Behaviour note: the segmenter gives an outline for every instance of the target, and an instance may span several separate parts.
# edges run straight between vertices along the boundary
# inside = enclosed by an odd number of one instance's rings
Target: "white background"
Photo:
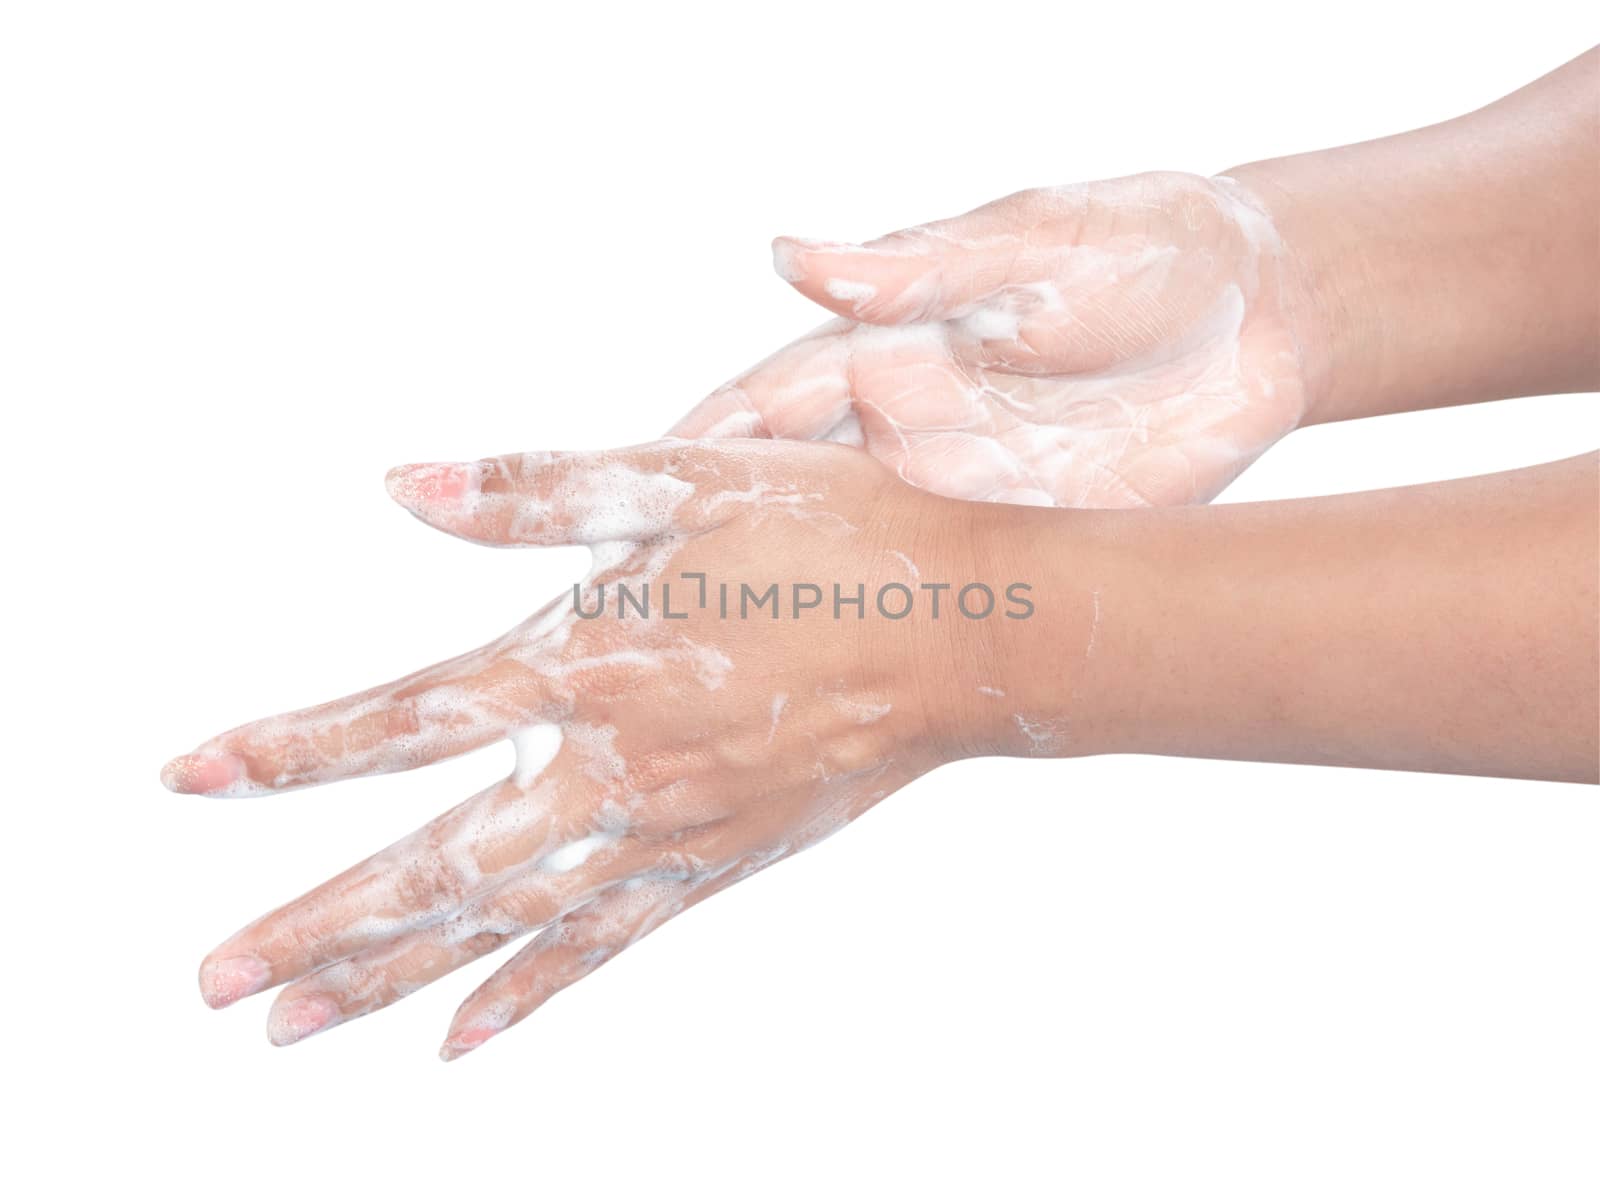
[[[155,780],[161,761],[225,727],[392,677],[498,634],[583,566],[578,552],[485,552],[422,529],[384,497],[380,478],[396,462],[649,440],[707,390],[821,318],[770,273],[766,241],[777,232],[858,238],[964,209],[1017,188],[1164,168],[1199,170],[1416,127],[1478,106],[1575,56],[1594,34],[1575,6],[1523,2],[1494,13],[1397,5],[746,5],[82,4],[8,3],[0,20],[0,362],[8,449],[6,998],[4,1185],[32,1188],[143,1175],[162,1188],[861,1187],[1594,1190],[1600,1183],[1599,805],[1592,790],[1529,783],[1146,758],[971,762],[928,777],[825,845],[695,909],[473,1056],[446,1068],[434,1056],[453,1008],[496,962],[481,963],[388,1011],[284,1051],[263,1041],[264,997],[214,1014],[194,990],[202,953],[247,920],[366,855],[506,770],[508,746],[426,771],[236,804],[173,796]],[[1272,451],[1226,497],[1266,499],[1415,482],[1542,462],[1600,444],[1600,406],[1574,395],[1307,430]]]

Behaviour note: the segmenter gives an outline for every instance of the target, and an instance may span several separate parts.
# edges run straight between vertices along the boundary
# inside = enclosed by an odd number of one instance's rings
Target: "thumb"
[[[947,319],[953,306],[945,294],[945,263],[938,245],[910,233],[898,233],[862,244],[781,237],[772,242],[774,270],[808,298],[836,314],[861,322],[888,325]]]
[[[755,483],[750,445],[703,446],[686,440],[671,439],[627,448],[596,452],[532,452],[459,463],[425,463],[402,465],[389,471],[385,484],[394,500],[424,523],[458,537],[489,546],[562,546],[646,541],[667,535],[698,533],[728,520],[727,489],[747,490]]]
[[[948,320],[961,315],[1003,286],[1039,280],[1046,276],[1055,246],[1033,234],[1039,230],[1019,217],[1018,196],[1012,196],[955,218],[903,230],[860,244],[779,236],[772,244],[775,271],[807,297],[835,313],[860,322],[887,325]]]
[[[471,462],[411,464],[391,469],[385,480],[392,499],[423,522],[452,535],[489,546],[583,545],[649,539],[672,530],[678,505],[694,493],[694,485],[670,474],[668,452],[647,447],[606,452],[538,452],[494,457]]]

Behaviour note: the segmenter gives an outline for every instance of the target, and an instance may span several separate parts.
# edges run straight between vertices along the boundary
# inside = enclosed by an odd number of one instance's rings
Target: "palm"
[[[842,315],[712,394],[673,429],[679,435],[837,439],[862,445],[914,485],[953,497],[1021,503],[1109,507],[1206,501],[1299,421],[1305,406],[1304,354],[1289,320],[1293,303],[1279,245],[1266,215],[1230,183],[1177,174],[1154,174],[1078,187],[1021,192],[953,220],[911,229],[859,247],[778,241],[778,268],[803,292]]]

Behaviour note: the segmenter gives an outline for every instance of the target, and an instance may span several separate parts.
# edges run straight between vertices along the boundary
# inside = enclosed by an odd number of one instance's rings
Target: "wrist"
[[[1103,609],[1103,587],[1112,574],[1114,547],[1104,532],[1121,521],[1116,514],[960,501],[952,515],[959,525],[966,573],[983,578],[999,599],[996,616],[976,620],[959,614],[950,626],[955,640],[948,657],[954,662],[947,695],[947,734],[954,748],[951,757],[1008,756],[1065,757],[1104,752],[1119,736],[1110,721],[1122,704],[1105,691],[1111,678],[1098,655]]]
[[[1271,160],[1235,167],[1218,176],[1218,181],[1230,183],[1264,216],[1274,236],[1284,318],[1299,354],[1306,400],[1302,424],[1329,421],[1348,395],[1372,390],[1384,356],[1383,331],[1389,325],[1365,260],[1366,241],[1316,179],[1315,153],[1297,158]]]
[[[1539,393],[1582,391],[1600,382],[1593,317],[1599,295],[1600,239],[1593,234],[1600,179],[1593,154],[1600,127],[1595,100],[1595,50],[1518,92],[1464,117],[1379,140],[1240,166],[1224,174],[1256,196],[1280,235],[1292,274],[1302,280],[1301,328],[1314,374],[1305,422],[1327,421]]]

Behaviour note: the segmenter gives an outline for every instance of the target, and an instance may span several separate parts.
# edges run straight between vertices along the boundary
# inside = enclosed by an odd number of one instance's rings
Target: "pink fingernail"
[[[313,995],[278,1004],[273,1007],[268,1019],[268,1036],[271,1043],[279,1047],[294,1044],[337,1023],[340,1014],[338,1004],[327,996]]]
[[[171,791],[188,794],[212,794],[220,792],[247,777],[247,767],[244,759],[229,753],[198,752],[173,758],[162,769],[161,780]]]
[[[452,1035],[445,1042],[440,1051],[441,1060],[451,1061],[475,1049],[499,1033],[501,1028],[479,1026],[466,1029]]]
[[[271,971],[268,965],[256,957],[245,955],[218,959],[207,959],[202,965],[200,973],[200,987],[202,996],[210,1007],[220,1009],[265,988],[270,981]]]
[[[805,270],[799,266],[797,256],[806,247],[804,243],[792,237],[780,237],[772,240],[773,269],[785,282],[796,283],[805,276]]]
[[[458,501],[469,491],[469,468],[458,464],[425,464],[404,465],[391,469],[386,477],[386,486],[392,498],[406,508],[414,511],[448,501]]]

